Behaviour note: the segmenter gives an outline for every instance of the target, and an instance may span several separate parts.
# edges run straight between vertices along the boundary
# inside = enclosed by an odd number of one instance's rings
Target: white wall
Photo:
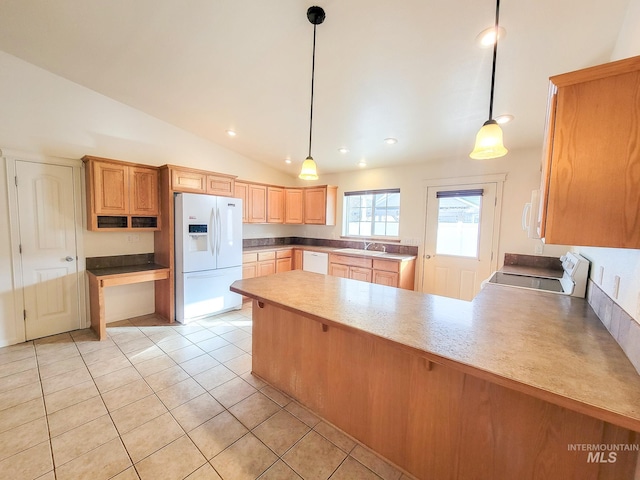
[[[12,263],[11,259],[9,221],[8,194],[6,187],[6,166],[4,160],[0,158],[0,272],[0,346],[10,343],[14,343],[14,339],[18,338],[18,332],[14,320],[16,311],[12,280]]]
[[[411,244],[415,239],[420,243],[419,252],[421,256],[423,248],[426,212],[426,186],[429,180],[449,178],[487,175],[503,173],[508,174],[504,185],[502,219],[500,227],[500,239],[498,255],[498,267],[502,265],[504,253],[519,253],[535,255],[535,245],[543,245],[543,255],[559,256],[568,250],[568,246],[544,245],[538,240],[529,239],[521,227],[522,208],[530,200],[531,190],[539,188],[540,178],[541,148],[520,151],[512,151],[504,158],[478,161],[467,158],[454,158],[430,161],[415,165],[406,165],[399,167],[357,171],[323,176],[318,182],[339,186],[338,195],[338,219],[336,227],[307,226],[304,230],[305,237],[340,238],[342,231],[342,194],[346,191],[385,188],[401,188],[401,214],[400,236],[403,244]]]
[[[603,290],[630,315],[640,323],[640,250],[634,249],[622,249],[579,247],[574,248],[592,261],[591,279],[600,285]],[[630,0],[627,14],[611,59],[612,61],[630,57],[640,55],[640,28],[640,0]],[[618,297],[614,298],[614,284],[615,276],[620,276],[620,283]],[[601,266],[605,269],[601,284],[599,283]]]
[[[292,177],[205,140],[0,51],[0,103],[2,110],[0,117],[0,148],[32,154],[78,159],[87,154],[153,165],[171,164],[182,165],[236,175],[244,179],[290,185],[294,181]],[[13,338],[14,301],[12,296],[11,257],[9,238],[6,167],[2,162],[0,177],[0,345],[4,339]],[[111,321],[152,312],[154,308],[153,282],[125,287],[115,287],[106,290],[106,317]],[[139,233],[137,242],[129,242],[129,234],[123,233],[89,232],[84,230],[84,256],[97,256],[153,252],[153,233]],[[247,231],[247,237],[278,235],[277,228],[265,226],[251,226]]]

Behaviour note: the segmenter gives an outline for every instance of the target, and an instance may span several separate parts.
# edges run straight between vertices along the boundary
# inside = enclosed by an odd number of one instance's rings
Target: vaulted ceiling
[[[296,0],[0,0],[0,49],[5,52],[277,169],[296,174],[307,153],[313,27],[306,18],[306,9],[314,3]],[[326,21],[317,27],[313,152],[320,173],[354,170],[363,158],[369,167],[389,166],[469,155],[476,133],[488,115],[492,49],[478,47],[476,35],[494,23],[495,1],[483,0],[428,1],[424,0],[323,0],[315,2],[326,10]],[[516,119],[504,127],[505,145],[511,150],[541,146],[549,76],[609,61],[630,0],[502,0],[500,22],[507,34],[499,43],[494,115],[510,113]],[[382,143],[386,137],[398,138],[395,146]],[[228,129],[238,132],[234,139],[226,135]]]

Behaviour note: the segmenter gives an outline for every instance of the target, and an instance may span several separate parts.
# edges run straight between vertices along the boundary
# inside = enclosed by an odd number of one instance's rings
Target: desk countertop
[[[97,277],[109,276],[114,275],[119,275],[156,270],[168,269],[168,267],[154,263],[146,263],[148,264],[133,265],[88,269],[87,272]]]

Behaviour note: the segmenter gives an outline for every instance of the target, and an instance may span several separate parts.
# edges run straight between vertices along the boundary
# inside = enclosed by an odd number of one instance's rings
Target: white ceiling
[[[417,0],[225,0],[0,0],[0,49],[89,88],[277,169],[296,174],[307,153],[313,27],[306,18],[306,9],[315,3],[326,9],[326,21],[317,27],[313,152],[320,174],[357,169],[358,160],[365,159],[369,167],[390,166],[469,154],[478,128],[487,120],[492,50],[479,48],[474,41],[480,31],[494,24],[495,0],[421,1]],[[510,150],[541,146],[549,76],[609,61],[630,0],[501,0],[501,22],[508,33],[499,45],[494,114],[511,113],[516,119],[504,127],[505,144]],[[397,137],[398,144],[391,146],[382,143],[385,137]],[[239,134],[232,140],[224,131],[234,129]],[[337,151],[342,145],[351,150],[345,155]],[[289,156],[292,166],[283,162]]]

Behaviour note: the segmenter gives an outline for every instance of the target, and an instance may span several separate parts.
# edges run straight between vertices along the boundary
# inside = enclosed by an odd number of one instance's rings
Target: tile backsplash
[[[363,248],[363,240],[342,240],[296,237],[281,237],[277,238],[265,238],[243,239],[243,248],[286,245],[311,246],[319,246],[337,248]],[[386,252],[405,255],[417,255],[418,251],[418,247],[394,243],[388,243],[381,241],[374,241],[373,244],[384,244],[386,248]]]
[[[597,285],[589,279],[587,291],[587,300],[603,324],[620,346],[640,375],[640,324],[634,319],[616,303]]]

